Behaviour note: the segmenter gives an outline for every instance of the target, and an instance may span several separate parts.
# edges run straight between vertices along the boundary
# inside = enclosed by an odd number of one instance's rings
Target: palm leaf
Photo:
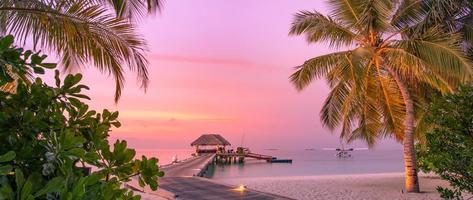
[[[160,10],[162,8],[163,4],[163,0],[91,0],[93,1],[97,1],[97,3],[104,4],[108,4],[113,7],[115,11],[117,16],[121,18],[123,17],[128,18],[139,18],[144,16],[147,14],[153,14]]]
[[[31,39],[34,45],[56,52],[61,58],[65,71],[83,64],[91,63],[101,71],[113,75],[116,85],[115,100],[118,101],[124,83],[123,66],[138,73],[138,78],[142,87],[146,88],[148,81],[147,62],[144,56],[145,41],[135,33],[135,27],[126,19],[117,18],[108,12],[104,6],[90,4],[88,0],[80,0],[63,4],[46,4],[40,0],[22,1],[7,0],[0,2],[0,19],[5,19],[5,16],[9,16],[7,20],[0,22],[0,28],[14,34],[21,43]]]
[[[409,77],[410,80],[414,82],[420,82],[425,83],[436,89],[443,93],[453,92],[456,87],[462,82],[459,78],[446,73],[440,73],[434,70],[426,63],[418,57],[410,53],[403,49],[397,48],[385,48],[385,54],[386,64],[398,73],[405,77]],[[417,84],[412,84],[415,86]]]
[[[298,90],[301,90],[309,85],[314,78],[319,78],[326,75],[331,69],[338,66],[341,62],[345,62],[345,56],[351,52],[349,50],[340,52],[324,55],[306,61],[303,65],[296,67],[296,71],[290,76],[290,80]]]
[[[370,31],[378,32],[382,32],[390,28],[391,28],[390,19],[394,5],[393,1],[388,0],[384,1],[374,0],[365,0],[361,7],[363,8],[362,14],[359,20],[359,23],[363,31],[370,33]]]
[[[419,23],[420,22],[425,18],[427,14],[427,10],[424,5],[424,1],[422,0],[403,0],[400,4],[394,15],[391,20],[391,25],[400,29],[406,28]]]
[[[431,70],[439,74],[447,74],[456,77],[463,81],[470,80],[473,73],[473,69],[470,61],[462,51],[461,47],[459,45],[460,36],[457,34],[446,34],[440,29],[434,27],[425,32],[420,35],[403,40],[397,40],[392,43],[395,48],[401,48],[413,55],[414,55],[424,62]]]
[[[330,17],[326,17],[316,11],[311,12],[309,11],[301,11],[295,15],[295,18],[291,27],[290,34],[294,35],[298,35],[305,34],[308,42],[328,42],[329,46],[337,48],[344,46],[350,46],[355,42],[356,38],[356,34],[351,31],[350,29],[343,26],[338,22]]]
[[[360,25],[360,20],[362,16],[363,12],[363,0],[329,0],[328,3],[329,6],[331,11],[330,15],[341,22],[344,25],[348,27],[355,28],[359,25]],[[361,31],[360,29],[357,30]]]

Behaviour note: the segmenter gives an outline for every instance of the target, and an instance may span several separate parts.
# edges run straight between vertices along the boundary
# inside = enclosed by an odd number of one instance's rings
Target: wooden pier
[[[158,180],[160,188],[168,191],[175,195],[174,199],[188,199],[192,200],[221,199],[229,200],[236,199],[281,200],[291,199],[289,198],[273,194],[266,193],[249,189],[239,190],[237,186],[226,185],[212,181],[212,180],[200,177],[207,169],[208,165],[216,158],[217,154],[206,154],[181,162],[181,163],[161,168],[165,173],[165,177]]]
[[[267,162],[274,163],[292,163],[292,159],[277,159],[277,158],[273,156],[265,155],[249,152],[229,153],[221,152],[217,152],[216,155],[216,162],[219,163],[243,163],[246,157],[247,158],[251,158],[259,160],[263,160]]]
[[[216,162],[219,163],[240,163],[244,162],[245,158],[253,158],[259,160],[264,160],[268,162],[271,162],[276,159],[276,157],[265,155],[248,152],[240,153],[231,153],[221,152],[217,152],[216,155]]]
[[[245,158],[253,158],[259,160],[264,160],[268,162],[287,163],[292,163],[292,160],[288,159],[283,160],[279,160],[275,157],[267,155],[258,154],[250,152],[248,148],[238,147],[236,151],[230,150],[226,150],[226,147],[232,145],[224,138],[218,134],[204,134],[191,143],[191,147],[192,146],[196,148],[195,155],[214,153],[212,154],[216,154],[216,163],[240,163],[244,162]]]
[[[238,199],[279,200],[287,200],[289,198],[273,194],[266,193],[237,186],[228,185],[215,182],[210,179],[202,178],[205,174],[209,166],[216,162],[219,163],[229,163],[244,162],[245,158],[250,158],[272,162],[277,159],[272,156],[264,155],[252,153],[247,149],[239,147],[236,152],[231,151],[226,151],[225,147],[231,144],[221,136],[217,134],[207,134],[200,137],[190,145],[196,147],[196,152],[193,157],[174,164],[161,166],[161,170],[165,172],[165,176],[158,181],[160,190],[156,191],[152,191],[148,188],[144,188],[140,190],[136,179],[128,184],[128,187],[150,194],[158,195],[167,199],[211,200],[218,200],[223,199],[227,200]]]

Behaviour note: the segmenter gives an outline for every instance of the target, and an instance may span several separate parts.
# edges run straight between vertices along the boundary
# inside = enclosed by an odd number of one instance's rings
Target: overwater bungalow
[[[197,155],[204,153],[216,153],[219,151],[225,151],[226,146],[231,146],[231,144],[224,138],[221,135],[217,134],[205,134],[203,135],[202,135],[193,142],[192,141],[191,146],[195,146]]]

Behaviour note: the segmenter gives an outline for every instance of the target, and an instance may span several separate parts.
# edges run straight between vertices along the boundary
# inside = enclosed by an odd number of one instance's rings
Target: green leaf
[[[6,49],[12,45],[14,41],[14,37],[12,35],[8,35],[0,39],[0,49]]]
[[[119,112],[117,111],[115,112],[113,112],[109,118],[109,120],[111,120],[112,121],[117,119],[119,115]]]
[[[65,179],[62,177],[56,177],[47,182],[46,186],[44,187],[33,196],[36,198],[37,198],[48,193],[57,192],[61,191],[64,186],[65,183]]]
[[[2,185],[2,187],[0,187],[0,199],[3,200],[14,200],[15,198],[15,194],[11,186],[10,186],[6,180],[4,183],[2,179],[0,182],[3,182]],[[4,177],[5,179],[7,178],[5,177]]]
[[[71,149],[64,153],[67,154],[65,155],[78,157],[80,158],[84,156],[86,152],[84,149],[80,148],[75,148]]]
[[[109,110],[105,109],[103,111],[103,119],[108,118],[111,114]]]
[[[41,66],[48,69],[53,69],[57,67],[57,64],[55,63],[42,63]]]
[[[71,130],[66,130],[63,134],[61,141],[62,148],[65,150],[67,150],[78,147],[82,147],[82,144],[87,141],[86,140],[86,139],[80,136],[73,134],[75,133]]]
[[[54,75],[56,87],[60,87],[61,81],[61,79],[59,77],[59,71],[57,70],[55,70],[55,77]]]
[[[111,124],[117,128],[121,127],[121,123],[117,121],[115,122],[111,122]]]
[[[82,103],[80,102],[81,101],[75,98],[71,97],[69,98],[68,98],[70,102],[74,107],[79,108],[82,106]]]
[[[24,176],[23,172],[19,169],[17,169],[19,168],[15,169],[15,180],[19,191],[21,189],[24,183]]]
[[[44,74],[45,72],[43,68],[39,67],[33,67],[33,69],[34,73],[39,74]]]
[[[28,178],[28,179],[23,186],[21,190],[21,198],[19,199],[24,200],[30,199],[29,198],[29,197],[31,194],[33,186],[33,175],[30,175]]]
[[[24,60],[28,60],[30,56],[32,53],[32,51],[30,50],[28,50],[24,52]]]
[[[36,64],[40,64],[42,62],[40,61],[44,61],[40,58],[42,57],[37,54],[39,53],[34,53],[36,54],[31,55],[31,64],[36,65]]]
[[[69,76],[68,74],[64,80],[64,84],[63,87],[68,89],[80,82],[81,78],[82,80],[82,76],[81,74],[77,74],[75,75],[69,74]]]
[[[79,98],[91,100],[91,98],[85,95],[81,94],[70,94],[68,95],[73,96]]]
[[[100,181],[100,177],[96,174],[92,174],[92,175],[86,177],[85,180],[85,185],[87,186],[95,184]]]
[[[16,156],[15,152],[14,151],[10,151],[6,153],[5,154],[0,156],[0,163],[3,162],[8,162],[13,160]]]
[[[3,165],[5,166],[0,166],[0,175],[5,175],[9,173],[13,170],[13,167],[10,165]]]

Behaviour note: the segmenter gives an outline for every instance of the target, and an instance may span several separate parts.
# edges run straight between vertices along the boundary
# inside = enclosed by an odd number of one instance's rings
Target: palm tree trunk
[[[405,188],[407,192],[420,192],[417,171],[417,164],[415,152],[414,141],[414,103],[407,86],[397,73],[388,67],[387,68],[390,73],[396,81],[399,88],[403,97],[406,108],[406,117],[404,123],[405,127],[405,131],[403,139],[403,151],[405,170]]]

